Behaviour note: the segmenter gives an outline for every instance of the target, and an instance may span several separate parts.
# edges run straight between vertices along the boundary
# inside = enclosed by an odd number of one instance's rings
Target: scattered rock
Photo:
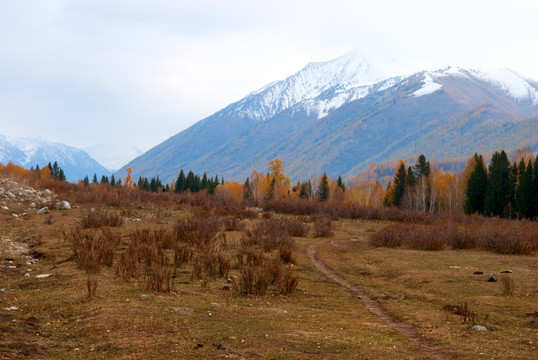
[[[500,273],[512,273],[512,270],[501,270]]]
[[[17,311],[18,309],[19,308],[15,306],[11,306],[11,307],[6,308],[3,310],[10,311]]]
[[[43,194],[47,196],[51,195],[52,193],[52,191],[48,189],[46,189],[42,191]]]
[[[31,202],[29,205],[30,208],[36,208],[36,206],[35,202]]]
[[[10,209],[6,206],[0,206],[0,209],[8,211],[6,210],[8,210]]]
[[[487,280],[489,282],[496,282],[497,280],[497,278],[495,274],[491,274],[491,276],[490,274]]]
[[[12,216],[16,218],[20,217],[16,214],[14,213],[11,213],[11,217]]]
[[[486,327],[481,325],[474,325],[472,328],[473,330],[478,331],[488,331]]]
[[[71,207],[69,203],[70,202],[65,201],[65,200],[60,203],[59,208],[61,210],[70,210],[71,208]]]
[[[35,278],[41,278],[39,279],[43,278],[47,278],[51,276],[51,274],[40,274],[35,276],[37,277]]]
[[[482,271],[476,271],[472,273],[476,275],[481,275],[485,273]]]
[[[49,208],[45,206],[45,207],[42,208],[37,211],[37,215],[40,215],[49,213]]]

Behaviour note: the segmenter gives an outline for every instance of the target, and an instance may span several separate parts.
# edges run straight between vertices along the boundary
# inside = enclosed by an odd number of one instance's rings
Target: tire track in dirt
[[[419,352],[426,357],[437,360],[450,360],[452,357],[442,352],[428,339],[423,336],[413,325],[402,322],[397,319],[387,311],[382,308],[377,301],[373,299],[364,291],[340,276],[328,267],[316,257],[317,250],[314,244],[307,247],[307,255],[317,269],[334,282],[347,290],[356,298],[361,301],[364,306],[371,312],[376,315],[391,328],[407,338],[410,344]]]

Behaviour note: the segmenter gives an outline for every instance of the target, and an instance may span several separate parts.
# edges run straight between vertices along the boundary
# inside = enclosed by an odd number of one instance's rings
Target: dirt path
[[[340,276],[329,268],[316,257],[317,251],[315,245],[310,245],[307,249],[307,255],[317,269],[333,281],[347,290],[355,297],[361,301],[366,308],[380,318],[393,329],[407,338],[410,344],[416,348],[418,352],[432,359],[447,360],[452,358],[448,355],[443,353],[427,339],[417,331],[417,329],[410,324],[405,323],[398,320],[387,311],[380,307],[379,303],[367,295],[364,291]]]

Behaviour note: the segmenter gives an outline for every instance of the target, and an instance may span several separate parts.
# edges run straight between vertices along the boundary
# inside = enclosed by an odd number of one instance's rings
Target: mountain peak
[[[280,81],[273,82],[252,93],[237,103],[242,114],[258,121],[263,121],[272,117],[276,114],[306,100],[314,99],[325,93],[330,92],[334,95],[355,88],[370,86],[391,78],[409,75],[418,71],[413,68],[389,59],[374,55],[367,55],[356,48],[341,56],[324,62],[312,62],[296,73]],[[361,91],[362,96],[366,96],[368,90]]]

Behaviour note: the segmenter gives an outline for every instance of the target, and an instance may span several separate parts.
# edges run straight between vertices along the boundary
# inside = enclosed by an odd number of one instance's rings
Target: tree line
[[[406,168],[405,163],[401,161],[395,172],[394,181],[388,185],[383,202],[384,206],[393,206],[422,211],[462,211],[467,214],[477,214],[510,218],[525,218],[532,219],[537,216],[538,206],[538,156],[535,160],[529,152],[518,161],[510,162],[505,151],[501,150],[494,153],[487,168],[483,156],[479,154],[475,154],[468,160],[466,168],[462,173],[456,174],[444,173],[438,169],[430,169],[430,164],[426,159],[424,155],[420,155],[416,164]]]

